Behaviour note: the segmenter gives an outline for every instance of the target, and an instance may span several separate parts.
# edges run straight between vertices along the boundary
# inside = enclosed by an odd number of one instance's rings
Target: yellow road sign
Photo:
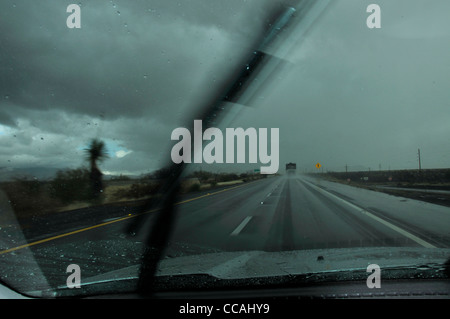
[[[318,163],[314,166],[318,169],[320,169],[322,165],[319,163]]]

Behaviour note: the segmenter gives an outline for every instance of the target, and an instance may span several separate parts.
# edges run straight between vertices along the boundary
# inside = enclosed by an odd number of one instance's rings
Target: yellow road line
[[[58,235],[40,240],[30,243],[19,246],[1,251],[0,250],[0,255],[3,254],[28,247],[43,243],[60,238],[68,236],[89,230],[104,226],[110,224],[128,219],[136,216],[138,215],[133,215],[131,216],[127,216],[122,218],[107,222],[88,227],[77,230],[70,232]]]
[[[0,251],[0,255],[15,251],[32,246],[47,242],[72,235],[104,226],[118,222],[119,222],[142,215],[142,214],[146,214],[158,211],[160,209],[154,209],[149,211],[138,214],[126,216],[121,218],[99,224],[92,226],[73,231],[66,233],[50,237],[40,240],[22,245],[4,250]],[[179,205],[210,196],[215,195],[220,193],[238,188],[243,186],[247,184],[242,184],[244,185],[240,185],[228,188],[222,190],[196,197],[190,199],[175,203],[174,205]]]

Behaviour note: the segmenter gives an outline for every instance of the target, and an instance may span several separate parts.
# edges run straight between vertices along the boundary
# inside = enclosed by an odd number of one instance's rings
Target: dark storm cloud
[[[0,111],[0,123],[2,123],[8,126],[10,126],[12,127],[16,125],[13,118],[8,114],[5,111],[1,110]]]
[[[207,1],[187,1],[183,2],[163,1],[150,2],[144,1],[87,2],[81,3],[82,13],[82,29],[70,30],[65,25],[67,1],[14,2],[4,1],[2,5],[1,29],[6,31],[1,33],[2,59],[2,84],[0,89],[3,96],[8,95],[15,108],[29,108],[35,110],[59,109],[69,112],[94,116],[102,115],[107,119],[122,117],[140,117],[144,115],[163,116],[168,107],[175,111],[187,102],[176,99],[198,89],[198,85],[214,81],[212,75],[206,81],[204,71],[208,68],[220,74],[229,66],[221,58],[231,42],[237,43],[236,51],[226,53],[232,62],[245,48],[244,39],[262,25],[261,16],[265,6],[255,6],[254,14],[242,16],[242,1]],[[7,114],[13,115],[16,111],[9,107]]]
[[[183,123],[185,115],[192,116],[190,109],[204,103],[210,91],[249,48],[255,37],[267,23],[266,7],[270,1],[232,1],[125,1],[81,2],[82,29],[67,29],[66,24],[66,7],[73,1],[2,1],[0,5],[0,55],[1,63],[0,94],[1,100],[0,125],[14,127],[16,135],[0,135],[4,147],[0,160],[16,166],[34,165],[38,162],[63,166],[77,165],[82,161],[81,150],[93,136],[106,139],[110,148],[122,148],[129,165],[135,170],[154,167],[148,162],[160,157],[167,149],[171,130]],[[116,169],[121,159],[113,157],[107,164]],[[130,159],[142,156],[131,165]]]
[[[291,41],[298,41],[286,58],[292,62],[271,84],[274,94],[266,92],[258,111],[246,109],[238,124],[265,127],[280,127],[280,162],[297,162],[299,168],[313,170],[315,163],[321,162],[326,169],[343,171],[348,163],[352,169],[362,170],[384,168],[418,168],[417,153],[419,147],[423,154],[428,154],[426,167],[447,167],[450,159],[450,146],[448,139],[450,132],[449,92],[447,88],[450,84],[447,73],[450,67],[449,24],[444,12],[450,8],[450,3],[445,1],[434,2],[432,7],[423,1],[378,1],[382,8],[382,29],[370,31],[365,24],[367,15],[365,11],[369,1],[334,1],[320,19],[302,39],[299,29],[292,34]]]
[[[272,6],[277,10],[291,1],[256,0],[112,1],[81,1],[82,28],[73,30],[66,28],[66,7],[73,1],[18,1],[0,2],[0,166],[20,167],[29,165],[78,166],[83,162],[83,149],[92,137],[105,139],[111,157],[101,168],[111,172],[141,172],[158,168],[168,157],[171,131],[191,120],[197,107],[204,105],[240,59],[263,30],[269,27]],[[449,43],[450,34],[447,15],[450,9],[450,2],[435,0],[432,6],[426,1],[375,1],[382,7],[382,29],[369,31],[366,24],[368,0],[335,0],[309,29],[296,28],[278,49],[292,48],[283,56],[289,63],[286,69],[280,69],[266,88],[258,93],[256,107],[233,107],[238,111],[231,127],[280,127],[280,164],[295,160],[300,168],[309,168],[321,160],[326,168],[343,170],[346,164],[362,168],[372,167],[413,168],[417,165],[416,153],[419,146],[429,167],[448,167],[449,103]]]

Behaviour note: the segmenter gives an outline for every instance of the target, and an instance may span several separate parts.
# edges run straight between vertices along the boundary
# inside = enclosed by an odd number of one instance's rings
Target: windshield
[[[213,0],[161,1],[45,1],[4,0],[0,4],[0,231],[0,279],[5,285],[30,296],[53,296],[65,289],[75,296],[84,294],[83,283],[110,282],[99,293],[120,292],[119,280],[131,279],[131,290],[151,290],[156,277],[208,274],[217,278],[260,278],[289,274],[321,273],[364,269],[373,264],[382,268],[444,262],[449,257],[450,235],[450,90],[450,25],[448,1],[366,1]],[[195,288],[202,283],[193,277],[183,288]]]

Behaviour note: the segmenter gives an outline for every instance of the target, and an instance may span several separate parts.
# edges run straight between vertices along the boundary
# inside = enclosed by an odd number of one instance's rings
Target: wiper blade
[[[259,70],[261,70],[262,66],[270,60],[275,58],[271,55],[266,53],[266,49],[276,38],[280,32],[288,23],[296,11],[292,6],[283,11],[272,27],[264,38],[259,46],[250,56],[242,71],[225,94],[222,99],[223,102],[231,102],[236,103],[241,97],[250,84],[250,78],[254,78]],[[210,118],[206,119],[210,121]]]
[[[158,264],[163,255],[165,249],[170,235],[175,214],[175,209],[174,205],[176,197],[180,188],[181,177],[186,166],[184,163],[178,164],[169,164],[169,175],[157,193],[161,195],[161,200],[157,202],[153,199],[149,200],[143,208],[142,212],[134,221],[127,232],[132,233],[137,233],[138,229],[144,225],[148,216],[144,213],[159,204],[161,208],[158,212],[149,236],[145,243],[145,247],[142,259],[138,284],[138,292],[145,294],[151,293],[152,291]],[[286,27],[289,22],[296,11],[294,7],[289,7],[282,12],[275,21],[268,33],[254,46],[258,49],[252,52],[250,56],[237,74],[235,78],[228,82],[232,84],[210,103],[208,103],[202,114],[195,119],[202,119],[204,129],[210,127],[224,110],[223,104],[227,102],[234,102],[238,100],[248,86],[250,80],[262,66],[271,57],[263,52],[274,40],[282,29]]]

